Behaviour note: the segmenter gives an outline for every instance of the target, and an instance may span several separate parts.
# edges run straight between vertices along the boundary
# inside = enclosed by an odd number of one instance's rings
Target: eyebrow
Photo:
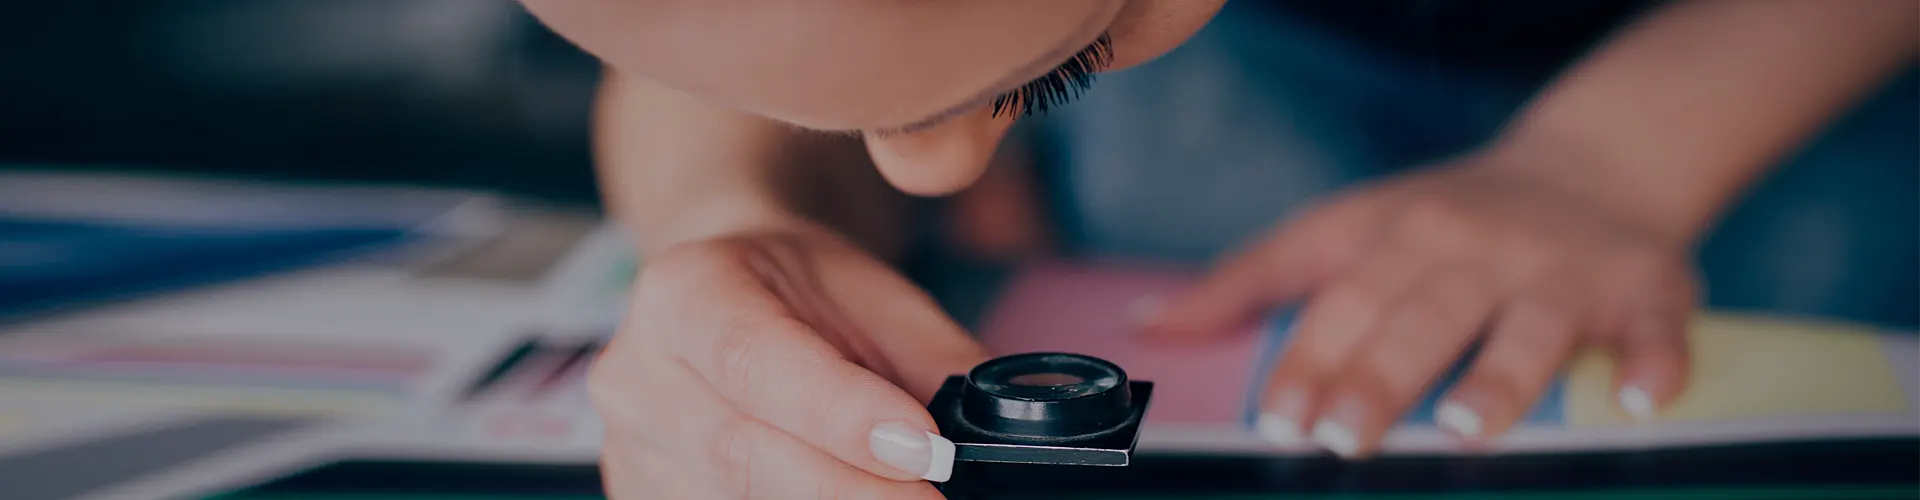
[[[1102,28],[1091,32],[1089,40],[1075,42],[1079,37],[1074,38],[1013,71],[983,91],[961,102],[942,111],[903,126],[872,129],[862,133],[883,137],[910,134],[932,128],[986,105],[1009,91],[1045,75],[1057,68],[1066,60],[1083,50],[1105,31],[1105,26],[1094,26],[1099,18],[1089,20],[1082,30],[1092,27]],[[1110,16],[1106,21],[1111,22]]]

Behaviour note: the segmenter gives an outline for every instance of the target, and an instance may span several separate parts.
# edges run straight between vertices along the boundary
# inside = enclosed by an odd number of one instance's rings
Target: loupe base
[[[929,406],[942,436],[952,441],[956,445],[955,458],[958,462],[991,462],[1037,464],[1103,466],[1124,466],[1129,464],[1154,384],[1144,381],[1129,381],[1129,387],[1137,404],[1130,408],[1128,418],[1107,430],[1082,436],[1062,437],[1027,437],[998,434],[974,425],[964,417],[960,403],[966,380],[965,376],[952,376],[946,381]]]

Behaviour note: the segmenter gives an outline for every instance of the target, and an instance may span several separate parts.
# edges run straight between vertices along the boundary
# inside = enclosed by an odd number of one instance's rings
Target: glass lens
[[[1000,358],[975,370],[973,382],[977,387],[997,396],[1028,400],[1054,400],[1071,399],[1101,393],[1119,385],[1124,380],[1116,368],[1107,363],[1079,356],[1060,354],[1037,354]]]
[[[1068,386],[1085,383],[1085,379],[1075,375],[1064,373],[1035,373],[1014,376],[1009,379],[1009,383],[1013,385],[1035,387]]]

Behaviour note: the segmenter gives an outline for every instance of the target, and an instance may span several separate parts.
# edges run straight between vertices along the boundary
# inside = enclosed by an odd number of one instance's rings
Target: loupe
[[[1128,466],[1152,389],[1152,382],[1130,380],[1120,366],[1091,356],[1062,353],[1027,353],[996,358],[976,366],[968,374],[950,376],[928,406],[942,435],[955,443],[955,461],[1063,465]]]

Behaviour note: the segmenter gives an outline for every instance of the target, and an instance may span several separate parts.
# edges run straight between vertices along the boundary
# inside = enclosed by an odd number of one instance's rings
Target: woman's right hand
[[[963,373],[985,358],[984,351],[925,294],[886,265],[826,229],[803,223],[787,228],[759,230],[675,245],[649,257],[636,283],[630,313],[619,334],[600,357],[590,377],[591,394],[606,428],[601,465],[608,494],[614,498],[889,499],[936,499],[942,496],[926,480],[944,481],[951,470],[953,444],[940,436],[924,405],[949,374]]]

